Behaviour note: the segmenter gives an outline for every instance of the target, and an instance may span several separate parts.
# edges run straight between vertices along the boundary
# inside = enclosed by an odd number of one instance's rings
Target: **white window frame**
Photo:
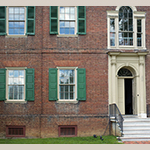
[[[25,101],[25,96],[26,92],[25,94],[26,84],[25,86],[26,80],[26,76],[25,69],[27,69],[27,67],[7,67],[5,68],[6,70],[6,99],[5,103],[27,103],[27,101]],[[10,100],[8,96],[9,96],[8,91],[9,93],[8,82],[8,78],[9,76],[8,71],[11,70],[24,70],[24,98],[22,100],[18,99],[12,99]]]
[[[56,36],[60,37],[69,36],[74,36],[72,37],[77,36],[78,36],[77,33],[77,7],[75,6],[58,6],[58,35]],[[60,20],[60,7],[74,7],[75,9],[75,33],[73,34],[60,34],[60,22],[59,24]]]
[[[115,11],[107,11],[107,38],[108,36],[107,41],[107,49],[140,49],[144,50],[146,49],[145,36],[145,14],[146,14],[145,12],[137,11],[136,7],[130,6],[128,6],[132,9],[133,13],[133,46],[126,45],[128,46],[123,45],[119,45],[119,9],[123,6],[118,6]],[[110,43],[110,20],[111,18],[115,19],[115,46],[111,46]],[[140,19],[141,19],[142,25],[142,46],[137,46],[137,20]]]
[[[6,32],[8,37],[22,37],[26,36],[26,11],[27,11],[25,6],[9,6],[7,7],[6,8]],[[24,7],[25,13],[25,17],[24,15],[25,18],[24,23],[25,21],[24,28],[24,34],[23,35],[19,34],[21,35],[17,34],[19,35],[9,35],[9,8],[12,7]]]
[[[58,94],[57,92],[58,98],[57,104],[58,103],[65,103],[63,102],[68,103],[78,103],[77,98],[77,68],[79,67],[57,67],[58,71],[57,69],[57,90]],[[59,94],[59,70],[74,70],[75,72],[75,92],[74,99],[60,99]]]

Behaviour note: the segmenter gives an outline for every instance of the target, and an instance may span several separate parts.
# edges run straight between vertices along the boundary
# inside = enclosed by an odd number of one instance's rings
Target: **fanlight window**
[[[121,68],[118,72],[118,76],[132,76],[132,74],[129,70],[125,68]]]

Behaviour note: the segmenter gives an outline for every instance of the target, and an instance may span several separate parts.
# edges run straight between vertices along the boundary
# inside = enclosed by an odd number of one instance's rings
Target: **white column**
[[[111,75],[112,79],[111,81],[112,81],[111,85],[112,97],[112,103],[116,103],[116,85],[115,80],[116,82],[115,78],[116,80],[116,73],[115,75],[116,71],[116,56],[112,56],[111,65],[112,65],[111,69],[112,73]]]
[[[144,94],[145,95],[144,91],[145,93],[144,89],[146,88],[144,88],[145,84],[144,81],[145,83],[144,76],[145,78],[144,73],[144,56],[140,56],[140,61],[139,66],[140,64],[139,68],[140,66],[140,96],[139,94],[140,98],[139,101],[140,99],[140,107],[139,105],[140,108],[139,117],[144,118],[146,118],[146,105],[145,101],[146,101]]]

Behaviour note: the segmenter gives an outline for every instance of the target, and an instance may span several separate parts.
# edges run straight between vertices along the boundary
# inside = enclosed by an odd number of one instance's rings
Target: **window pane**
[[[69,28],[65,28],[65,34],[69,34]]]
[[[75,22],[70,22],[70,27],[75,27]]]
[[[65,15],[64,14],[60,14],[60,20],[64,20],[65,19]]]
[[[13,77],[14,75],[13,76],[13,71],[11,69],[9,72],[8,70],[9,76],[9,77]]]
[[[9,7],[9,14],[12,13],[13,13],[13,8],[11,7]]]
[[[19,8],[17,7],[15,7],[15,14],[18,14],[19,12]]]
[[[60,7],[60,13],[64,13],[64,7]]]
[[[142,35],[141,34],[137,34],[137,46],[142,46]]]
[[[20,20],[20,16],[19,15],[15,15],[14,21],[15,20]]]
[[[18,86],[14,86],[14,99],[19,99]]]
[[[69,14],[65,14],[65,20],[69,20]]]
[[[13,86],[9,86],[8,88],[10,89],[8,89],[9,91],[8,90],[9,99],[13,99]]]
[[[69,13],[69,7],[65,7],[65,13]]]
[[[75,29],[74,28],[70,28],[70,32],[68,33],[72,34],[75,34]]]
[[[14,77],[18,77],[19,75],[19,74],[18,70],[14,70]]]
[[[9,20],[14,20],[14,16],[13,15],[9,15]]]
[[[65,93],[65,99],[68,99],[68,93]]]
[[[74,99],[74,93],[70,93],[70,99]]]
[[[18,20],[24,20],[24,14],[22,15],[20,15],[20,19]]]
[[[20,8],[20,13],[24,13],[24,8],[22,8],[24,7]]]
[[[69,27],[69,22],[65,22],[65,27]]]
[[[75,13],[75,8],[74,7],[70,7],[70,13],[73,14]]]
[[[60,21],[60,27],[64,27],[65,26],[65,22]]]
[[[60,99],[64,99],[64,93],[60,93]]]
[[[65,34],[65,28],[60,28],[60,34]]]
[[[110,32],[115,32],[115,19],[110,19]]]
[[[73,14],[74,15],[71,14],[69,19],[74,20],[75,19],[75,15]]]
[[[9,84],[14,84],[13,78],[9,78],[8,83]]]
[[[13,28],[14,27],[14,23],[13,22],[9,22],[9,28]]]
[[[65,92],[68,92],[68,86],[65,86]]]
[[[110,33],[110,46],[115,46],[115,33]]]

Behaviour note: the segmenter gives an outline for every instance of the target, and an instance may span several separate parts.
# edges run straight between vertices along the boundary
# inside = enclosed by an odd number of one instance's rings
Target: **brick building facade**
[[[24,33],[20,35],[22,31],[21,24],[17,28],[14,24],[11,29],[11,24],[17,21],[8,17],[18,15],[14,7],[1,7],[0,10],[1,15],[0,20],[1,33],[0,38],[0,59],[1,77],[0,84],[1,90],[0,113],[0,137],[12,136],[15,134],[29,138],[32,137],[39,137],[43,138],[50,137],[57,137],[66,132],[74,132],[68,136],[74,135],[77,136],[91,136],[94,134],[102,135],[109,120],[109,104],[116,103],[119,107],[124,115],[129,113],[143,117],[147,117],[147,112],[146,105],[150,102],[149,93],[150,80],[149,75],[149,51],[150,47],[149,43],[150,37],[150,11],[149,7],[130,7],[133,17],[128,19],[132,19],[133,31],[118,30],[119,11],[122,7],[102,6],[97,6],[75,7],[68,14],[71,16],[74,9],[75,19],[62,20],[60,16],[62,7],[55,8],[47,6],[42,7],[38,6],[36,7],[23,7],[24,11],[25,19],[17,22],[25,22],[23,29]],[[120,97],[118,86],[123,88],[126,87],[120,83],[128,77],[119,78],[117,73],[121,68],[125,68],[131,72],[131,78],[135,85],[132,84],[133,89],[132,93],[134,102],[131,106],[134,110],[131,112],[127,112],[123,109],[127,107],[124,103],[123,93]],[[117,33],[123,34],[126,32],[132,36],[121,37],[125,42],[125,38],[135,44],[127,46],[123,44],[122,48],[118,42],[120,38]],[[69,83],[65,83],[65,70],[72,70],[74,83],[68,77]],[[23,134],[16,133],[11,133],[13,129],[21,127],[26,132]],[[136,20],[141,20],[142,31],[138,32],[136,24]],[[115,30],[111,31],[110,19],[115,20]],[[109,42],[112,37],[110,33],[115,34],[115,46]],[[137,37],[141,37],[142,41],[140,46],[135,45]],[[84,80],[80,90],[80,85],[79,81],[80,77]],[[67,21],[70,23],[69,30],[66,29]],[[15,87],[19,88],[16,91],[18,97],[15,98]],[[59,23],[61,22],[66,25],[64,28]],[[61,80],[60,76],[61,72],[64,75]],[[84,75],[79,74],[79,71],[84,72]],[[57,33],[52,31],[56,27]],[[25,73],[21,77],[22,70]],[[4,30],[3,23],[6,23]],[[74,25],[72,30],[72,20]],[[19,34],[15,29],[19,29]],[[56,78],[56,83],[52,83]],[[13,98],[9,98],[12,93]],[[22,13],[20,8],[19,15]],[[66,86],[69,93],[65,90]],[[67,9],[66,14],[62,11],[67,17]],[[68,31],[72,34],[67,34]],[[63,80],[63,83],[58,83]]]

